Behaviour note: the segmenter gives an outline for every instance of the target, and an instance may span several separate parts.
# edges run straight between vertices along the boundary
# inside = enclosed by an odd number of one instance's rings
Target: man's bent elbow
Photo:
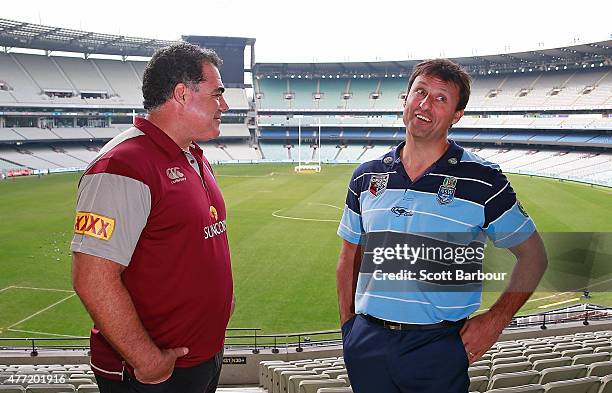
[[[79,257],[80,259],[80,254],[76,252],[72,252],[72,287],[75,293],[81,298],[82,292],[84,288],[83,278],[80,270],[77,266]]]

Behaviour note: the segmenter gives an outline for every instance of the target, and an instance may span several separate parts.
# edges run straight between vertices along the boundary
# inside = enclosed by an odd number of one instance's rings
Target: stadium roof
[[[97,33],[21,22],[0,18],[0,46],[55,51],[126,56],[150,56],[158,49],[181,41],[162,40]],[[565,47],[481,56],[453,58],[473,74],[485,74],[495,72],[510,72],[521,69],[537,69],[541,70],[558,67],[571,68],[589,67],[593,64],[612,65],[612,40],[608,40]],[[255,74],[261,76],[270,75],[289,76],[293,74],[305,74],[314,76],[333,75],[349,76],[359,74],[379,75],[392,74],[408,74],[420,60],[405,60],[407,61],[308,63],[259,63],[255,65]],[[186,40],[198,38],[200,43],[214,47],[231,47],[239,45],[254,45],[254,38],[182,36]]]
[[[55,51],[126,56],[139,56],[150,57],[158,49],[181,41],[162,40],[97,33],[21,22],[0,18],[0,46]],[[187,41],[192,38],[198,38],[200,43],[213,47],[236,46],[254,43],[254,39],[248,38],[226,37],[206,37],[182,36]]]
[[[557,48],[479,56],[453,58],[453,60],[464,66],[469,72],[476,74],[485,74],[499,72],[511,72],[530,69],[535,70],[546,70],[558,68],[580,68],[603,65],[612,65],[612,40],[604,41]],[[310,75],[316,77],[326,75],[339,75],[344,77],[354,75],[386,75],[396,74],[402,76],[411,72],[412,68],[423,60],[407,60],[405,61],[362,62],[304,63],[258,63],[255,67],[255,74],[259,76],[266,76],[277,75],[281,77],[295,75]]]
[[[126,56],[151,56],[155,50],[172,44],[179,41],[170,41],[105,34],[40,25],[4,19],[0,19],[0,46],[15,47],[53,51],[57,51],[104,54]]]

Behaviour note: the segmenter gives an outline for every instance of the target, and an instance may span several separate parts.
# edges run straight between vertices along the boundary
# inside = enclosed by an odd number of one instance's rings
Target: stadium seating
[[[566,391],[570,385],[574,390],[583,385],[587,391],[592,388],[594,379],[584,380],[586,376],[603,377],[609,374],[604,370],[610,370],[611,365],[610,361],[598,362],[588,365],[581,364],[558,367],[544,362],[532,361],[530,370],[511,373],[495,373],[491,367],[491,360],[486,359],[478,362],[470,367],[469,372],[471,380],[470,391],[489,391],[493,392],[502,391],[501,387],[507,388],[530,384],[535,391],[544,391],[539,389],[547,389],[551,391]],[[485,357],[497,362],[501,360],[516,358],[516,353],[521,352],[530,356],[542,354],[530,351],[547,351],[552,354],[556,350],[566,350],[565,348],[585,349],[592,351],[592,343],[610,344],[609,332],[594,332],[587,335],[576,335],[552,337],[497,343]],[[570,384],[552,384],[553,382],[578,380]],[[519,368],[522,368],[522,361],[517,363]],[[494,375],[489,378],[489,372]],[[482,388],[483,384],[488,390]],[[517,360],[523,360],[519,356]],[[533,388],[542,385],[537,389]],[[527,379],[527,384],[523,381]]]
[[[256,85],[258,85],[261,96],[257,101],[258,105],[258,109],[289,109],[288,100],[285,99],[285,94],[290,92],[287,84],[287,80],[273,79],[265,78],[257,81]]]
[[[492,376],[489,382],[488,387],[489,390],[496,388],[500,388],[509,387],[532,384],[537,383],[540,378],[540,373],[535,370],[528,370],[524,371],[515,372],[507,373],[503,373]]]
[[[592,109],[604,106],[609,98],[612,84],[612,76],[609,72],[609,67],[584,70],[579,72],[563,70],[547,72],[525,72],[503,75],[479,76],[474,78],[471,96],[466,110],[528,110],[552,108],[557,109],[587,108]],[[286,79],[274,79],[263,77],[258,80],[256,90],[263,96],[257,101],[258,109],[323,109],[400,110],[402,101],[401,95],[406,91],[407,77],[398,78],[389,76],[385,78],[352,78]],[[284,100],[284,93],[294,93],[294,100]],[[314,93],[321,93],[321,100],[312,99]],[[378,93],[378,99],[372,99],[372,93]]]
[[[546,384],[546,383],[586,377],[587,371],[588,369],[586,365],[573,365],[571,366],[553,367],[542,370],[540,374],[541,376],[538,382],[541,384]]]
[[[226,124],[222,123],[220,129],[220,137],[224,138],[233,137],[246,138],[250,137],[250,133],[247,126],[244,124]]]
[[[347,80],[343,79],[334,79],[328,78],[319,80],[319,91],[322,95],[322,98],[318,101],[319,109],[346,109],[346,101],[343,97],[343,93],[347,93]]]
[[[57,56],[47,56],[19,53],[0,53],[0,80],[8,85],[9,91],[0,91],[0,105],[4,104],[12,106],[31,104],[54,106],[70,105],[89,106],[104,106],[138,108],[142,107],[142,77],[146,63],[142,61],[127,61]],[[245,90],[238,88],[227,88],[224,96],[230,108],[236,110],[248,110],[249,106]]]
[[[262,154],[264,159],[276,161],[283,161],[289,159],[288,150],[283,143],[274,144],[269,142],[261,142],[260,145]]]
[[[261,159],[261,154],[257,148],[255,147],[237,143],[227,143],[224,148],[225,152],[229,156],[234,160],[257,161]]]
[[[498,342],[480,360],[469,367],[470,392],[493,393],[520,392],[584,393],[612,393],[612,363],[609,352],[596,350],[612,348],[612,331],[596,331],[584,333],[541,337]],[[283,393],[352,393],[343,358],[326,357],[291,361],[272,360],[260,362],[258,371],[261,390],[234,388],[226,392],[239,393],[254,392]],[[80,392],[91,393],[98,391],[89,365],[56,365],[0,365],[0,392]],[[6,379],[12,375],[65,376],[65,384],[7,384]],[[595,362],[579,363],[591,354],[606,359]],[[551,358],[541,358],[548,354],[558,355]],[[227,390],[219,389],[221,393]]]
[[[305,79],[287,79],[287,84],[290,92],[294,93],[292,100],[287,100],[291,109],[306,109],[313,108],[317,105],[312,95],[317,91],[317,85],[316,81]]]
[[[530,385],[527,385],[515,387],[504,388],[488,390],[487,393],[542,393],[545,391],[543,386],[538,384],[534,384]]]
[[[612,392],[612,361],[607,360],[588,364],[572,364],[572,358],[568,356],[562,358],[561,354],[574,355],[573,359],[580,359],[582,351],[594,354],[595,349],[591,345],[607,345],[598,348],[608,348],[611,343],[610,332],[604,331],[562,336],[553,336],[496,343],[479,361],[471,365],[468,370],[470,378],[469,392],[503,393],[508,392],[599,393]],[[260,386],[272,393],[350,392],[342,358],[327,358],[285,362],[281,361],[265,361],[260,363]],[[552,354],[558,355],[550,359],[542,359],[537,356]],[[324,390],[322,386],[338,386]],[[605,356],[609,356],[609,352],[601,352]]]

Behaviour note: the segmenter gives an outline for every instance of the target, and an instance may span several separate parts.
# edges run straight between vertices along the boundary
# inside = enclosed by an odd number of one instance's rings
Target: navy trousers
[[[462,325],[431,330],[391,330],[367,320],[360,314],[345,323],[342,329],[344,356],[350,382],[354,393],[467,393],[469,388],[468,361],[464,346],[459,334]]]
[[[96,375],[99,391],[102,393],[214,393],[217,387],[221,370],[223,355],[223,351],[221,351],[212,358],[193,367],[187,368],[175,368],[171,376],[168,380],[158,384],[144,384],[138,381],[125,371],[123,381],[115,381]]]

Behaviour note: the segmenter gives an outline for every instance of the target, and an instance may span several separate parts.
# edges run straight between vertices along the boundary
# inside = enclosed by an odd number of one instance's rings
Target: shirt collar
[[[170,157],[173,158],[178,155],[183,154],[183,150],[162,130],[154,124],[146,119],[141,117],[136,117],[134,123],[135,127],[142,131],[144,133],[163,151]]]
[[[454,140],[448,139],[449,145],[445,153],[431,167],[452,167],[457,165],[461,160],[464,149],[456,144]],[[386,154],[382,158],[382,162],[391,169],[395,168],[401,164],[401,151],[405,145],[405,141],[402,141],[396,148]]]
[[[184,151],[162,130],[150,121],[142,117],[136,117],[133,125],[146,135],[163,151],[170,157],[173,158],[179,155],[183,155]],[[198,145],[193,142],[189,145],[189,150],[197,156],[197,154],[202,152]]]

